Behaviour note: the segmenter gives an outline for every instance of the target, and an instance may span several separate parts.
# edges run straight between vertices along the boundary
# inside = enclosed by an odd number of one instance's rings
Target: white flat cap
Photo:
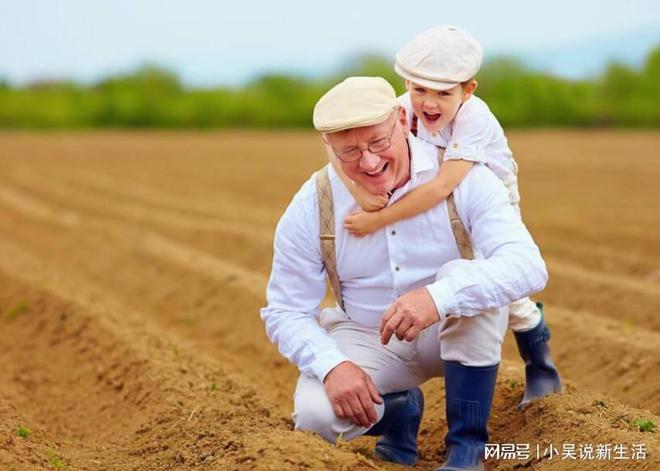
[[[392,111],[400,106],[399,105],[394,89],[386,80],[380,77],[349,77],[332,88],[318,100],[314,108],[313,121],[315,129],[320,132],[335,132],[348,129],[379,124],[386,120]]]
[[[439,90],[445,90],[453,87],[474,77],[479,69],[483,58],[482,48],[478,41],[468,32],[453,26],[440,26],[425,31],[421,33],[403,47],[396,55],[394,69],[403,78],[428,88]]]

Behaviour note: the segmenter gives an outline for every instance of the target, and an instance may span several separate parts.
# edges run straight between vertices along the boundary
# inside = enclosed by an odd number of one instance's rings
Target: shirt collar
[[[431,144],[427,143],[411,134],[409,134],[407,139],[410,152],[410,178],[403,186],[398,189],[394,190],[390,198],[389,204],[392,204],[419,184],[420,174],[433,169],[435,165],[434,158],[437,163],[437,152],[430,152],[429,149],[438,149]]]
[[[411,162],[410,175],[410,181],[413,187],[417,184],[418,176],[421,173],[431,170],[434,166],[434,161],[431,159],[437,159],[437,155],[429,155],[428,148],[424,146],[422,141],[411,134],[408,137],[408,142],[410,149]]]

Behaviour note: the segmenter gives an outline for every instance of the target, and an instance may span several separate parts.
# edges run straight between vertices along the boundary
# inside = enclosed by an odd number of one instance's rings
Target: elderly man
[[[423,214],[395,224],[368,237],[356,238],[341,228],[344,217],[358,206],[331,166],[327,166],[304,183],[281,218],[275,234],[273,267],[267,294],[268,305],[260,311],[270,338],[301,371],[294,397],[294,427],[318,433],[333,444],[340,438],[348,440],[364,434],[380,436],[375,451],[381,459],[411,465],[418,459],[416,440],[423,409],[423,396],[418,386],[433,376],[445,376],[447,405],[447,460],[441,469],[481,469],[487,428],[503,339],[507,326],[507,310],[500,308],[542,289],[547,281],[546,268],[536,245],[510,205],[504,186],[486,167],[475,166],[449,199]],[[314,111],[314,124],[332,150],[346,175],[372,193],[390,196],[390,204],[438,174],[438,149],[409,135],[405,111],[398,103],[393,88],[381,77],[350,77],[330,90],[319,100]],[[326,291],[327,274],[339,305],[321,312],[320,305]]]

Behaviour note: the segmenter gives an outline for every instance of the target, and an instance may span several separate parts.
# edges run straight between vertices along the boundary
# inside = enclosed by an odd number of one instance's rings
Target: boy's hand
[[[381,209],[386,206],[389,200],[386,196],[382,195],[378,195],[370,193],[363,189],[359,188],[354,192],[354,196],[359,206],[365,211],[370,212],[377,211]]]
[[[382,226],[380,222],[380,218],[377,212],[365,212],[360,209],[356,209],[347,215],[344,221],[344,228],[350,232],[353,235],[357,237],[362,237],[370,234],[380,229]]]

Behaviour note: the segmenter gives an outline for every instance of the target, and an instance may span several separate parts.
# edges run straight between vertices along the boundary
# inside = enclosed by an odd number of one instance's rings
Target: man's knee
[[[498,309],[486,310],[479,314],[462,317],[456,317],[442,321],[439,327],[439,337],[441,345],[441,356],[444,361],[458,361],[467,366],[484,366],[499,363],[501,356],[501,347],[506,331],[508,319],[508,309]],[[437,280],[447,276],[453,271],[473,261],[463,259],[456,259],[448,262],[441,267],[436,276]]]
[[[457,361],[466,366],[489,366],[500,362],[502,345],[507,325],[508,313],[506,308],[486,311],[476,316],[448,319],[440,326],[439,335],[441,346],[441,356],[444,361]]]
[[[294,401],[294,411],[293,416],[295,429],[317,433],[331,443],[336,443],[337,435],[333,426],[337,418],[334,413],[330,404],[327,400],[322,400],[306,397],[302,398],[297,395]]]
[[[302,375],[299,379],[294,398],[294,410],[293,417],[295,429],[317,433],[332,444],[336,443],[340,434],[344,440],[350,440],[362,435],[367,429],[359,426],[346,419],[341,419],[336,416],[322,384],[318,379]],[[376,405],[377,412],[379,419],[383,414],[383,406]]]

